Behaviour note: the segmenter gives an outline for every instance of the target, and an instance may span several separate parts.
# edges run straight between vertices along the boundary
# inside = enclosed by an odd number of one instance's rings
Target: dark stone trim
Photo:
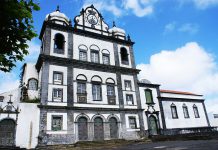
[[[121,67],[116,66],[108,65],[97,63],[82,61],[69,58],[64,58],[53,56],[46,55],[42,54],[40,54],[36,64],[37,71],[39,72],[40,69],[42,65],[42,62],[46,61],[50,63],[51,64],[63,66],[74,66],[74,68],[78,68],[90,70],[100,71],[105,72],[109,72],[114,73],[119,72],[125,74],[129,74],[131,75],[138,74],[140,70],[136,69]]]
[[[129,46],[130,59],[132,68],[136,68],[135,61],[134,57],[135,58],[134,56],[133,47],[131,46]]]
[[[40,90],[41,96],[40,94],[41,104],[46,104],[46,103],[48,99],[48,89],[49,73],[49,63],[47,62],[42,63],[43,65],[42,69],[41,72],[42,70],[41,79],[41,83]]]
[[[184,98],[180,98],[166,97],[156,97],[161,101],[172,101],[185,102],[200,102],[198,103],[204,102],[204,99],[196,99]]]
[[[163,108],[162,102],[160,98],[161,96],[159,86],[156,87],[156,88],[158,99],[159,104],[160,112],[162,123],[163,129],[166,129],[166,123],[165,116]]]
[[[88,107],[83,107],[67,106],[56,106],[44,105],[40,104],[39,106],[38,104],[38,108],[43,109],[50,109],[65,110],[87,110],[102,111],[117,111],[121,112],[130,111],[134,112],[143,111],[143,109],[137,109],[121,108],[104,108]]]
[[[73,106],[74,102],[74,93],[73,95],[74,91],[73,78],[73,67],[72,66],[68,66],[67,71],[67,105],[69,106]]]
[[[119,43],[129,45],[133,45],[134,43],[134,42],[126,40],[121,40],[123,39],[116,38],[112,36],[108,36],[101,34],[96,33],[89,31],[84,30],[75,28],[70,26],[65,26],[53,23],[48,21],[44,21],[42,27],[39,38],[41,41],[44,32],[47,27],[51,27],[50,28],[62,31],[69,32],[73,32],[74,34],[81,35],[97,39]]]
[[[116,73],[117,82],[117,86],[118,96],[119,106],[120,108],[124,108],[124,102],[123,95],[122,86],[121,73],[119,72]]]
[[[118,48],[117,43],[113,43],[114,55],[115,66],[120,66],[119,63],[120,65],[119,61],[119,59]]]
[[[208,116],[204,102],[202,102],[203,107],[206,118],[208,126],[209,128],[211,126],[209,120]]]
[[[139,87],[144,87],[155,88],[159,88],[160,85],[158,84],[152,84],[142,83],[138,82]]]

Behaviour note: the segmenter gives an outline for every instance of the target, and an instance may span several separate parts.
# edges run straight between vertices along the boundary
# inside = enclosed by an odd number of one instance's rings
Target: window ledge
[[[47,132],[45,133],[50,134],[67,134],[67,131],[65,130],[55,131],[47,130]]]

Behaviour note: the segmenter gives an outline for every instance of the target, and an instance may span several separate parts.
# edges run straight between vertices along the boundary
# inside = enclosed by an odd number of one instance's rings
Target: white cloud
[[[120,1],[114,0],[103,0],[105,1],[99,0],[85,0],[83,5],[83,9],[84,8],[91,5],[92,4],[100,11],[104,11],[111,12],[114,16],[118,17],[133,13],[135,15],[138,17],[143,17],[149,15],[153,13],[153,7],[154,3],[158,0],[124,0]]]
[[[140,74],[139,73],[139,78],[145,78],[149,80],[154,83],[159,83],[163,86],[160,88],[177,90],[189,91],[205,95],[207,104],[213,104],[211,103],[207,103],[212,101],[218,105],[218,73],[217,66],[212,55],[206,52],[207,51],[196,42],[190,42],[181,47],[174,50],[163,50],[159,53],[155,54],[151,56],[149,64],[141,64],[137,65],[137,68],[142,70]],[[208,107],[210,112],[218,112],[214,107]]]
[[[18,79],[16,79],[16,74],[14,73],[8,73],[0,72],[0,78],[1,76],[0,85],[0,94],[4,92],[5,92],[15,89],[19,87],[19,83],[20,83]]]
[[[192,34],[196,34],[198,32],[199,28],[200,27],[196,24],[192,23],[188,23],[180,24],[174,21],[172,22],[171,22],[165,25],[164,28],[164,32],[163,32],[164,34],[169,33],[175,31],[186,33]]]
[[[164,28],[164,33],[166,33],[174,31],[176,27],[176,22],[173,22],[166,24]]]
[[[123,3],[125,9],[130,10],[136,15],[136,16],[141,17],[151,14],[153,11],[153,3],[157,1],[151,0],[124,0]]]
[[[194,3],[196,7],[200,9],[204,9],[214,6],[218,5],[218,0],[193,0]]]
[[[25,57],[25,62],[36,62],[37,59],[40,52],[40,45],[36,43],[36,41],[34,38],[33,40],[28,42],[28,46],[29,46],[28,50],[29,54]]]
[[[183,32],[188,32],[186,33],[194,34],[198,32],[198,28],[199,28],[197,24],[185,23],[187,24],[183,24],[182,26],[178,28],[178,31]]]
[[[213,6],[218,6],[218,0],[176,0],[181,4],[179,5],[190,4],[190,3],[194,4],[194,5],[197,9],[204,10],[208,8],[215,7]]]

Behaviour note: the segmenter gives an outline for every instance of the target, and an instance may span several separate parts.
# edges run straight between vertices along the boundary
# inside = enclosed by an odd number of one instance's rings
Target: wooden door
[[[118,123],[116,118],[113,117],[109,119],[110,129],[110,136],[113,140],[114,139],[118,138]]]
[[[104,140],[104,129],[103,122],[102,118],[98,117],[94,119],[94,139],[97,140]]]
[[[15,131],[16,131],[15,129],[16,125],[14,121],[11,119],[5,119],[1,121],[0,124],[0,146],[14,146],[15,144]]]
[[[78,132],[79,140],[88,140],[88,126],[87,119],[84,117],[80,117],[78,120]]]

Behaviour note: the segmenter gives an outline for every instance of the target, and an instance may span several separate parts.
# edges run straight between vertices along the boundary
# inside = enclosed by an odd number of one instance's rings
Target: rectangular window
[[[125,90],[132,90],[131,81],[129,80],[125,80],[124,82],[125,86]]]
[[[183,107],[184,118],[189,118],[189,116],[188,107],[184,106],[186,107]]]
[[[54,88],[53,91],[53,101],[57,102],[61,102],[63,99],[63,89],[59,88]]]
[[[86,94],[86,83],[81,82],[77,82],[77,93],[82,94]]]
[[[77,98],[78,103],[87,103],[87,98],[86,87],[86,83],[82,82],[77,82],[77,96],[78,100]]]
[[[177,110],[176,106],[171,106],[171,110],[172,116],[173,119],[177,119],[178,117]]]
[[[63,73],[62,72],[58,72],[54,71],[53,74],[53,84],[63,84]]]
[[[107,95],[110,96],[114,96],[115,94],[114,85],[107,85]]]
[[[86,61],[87,61],[87,51],[81,50],[79,52],[79,60]]]
[[[132,129],[136,129],[137,127],[136,122],[136,118],[134,117],[129,117],[129,127]]]
[[[115,105],[116,103],[115,94],[114,85],[107,85],[107,90],[108,104],[111,105]]]
[[[194,111],[195,118],[200,118],[199,114],[198,109],[197,107],[193,107],[193,111]]]
[[[96,101],[101,101],[101,84],[95,83],[93,83],[92,86],[92,90],[93,100]]]
[[[52,116],[52,128],[51,126],[52,131],[58,131],[62,130],[62,116]]]
[[[99,52],[97,51],[91,51],[91,62],[98,63],[99,63]]]
[[[103,54],[103,64],[108,64],[106,65],[110,64],[110,62],[109,55]]]
[[[146,104],[153,104],[154,102],[153,103],[152,91],[148,89],[145,90]]]
[[[127,93],[126,98],[127,105],[133,105],[134,103],[133,99],[133,95],[132,94],[128,94]]]

